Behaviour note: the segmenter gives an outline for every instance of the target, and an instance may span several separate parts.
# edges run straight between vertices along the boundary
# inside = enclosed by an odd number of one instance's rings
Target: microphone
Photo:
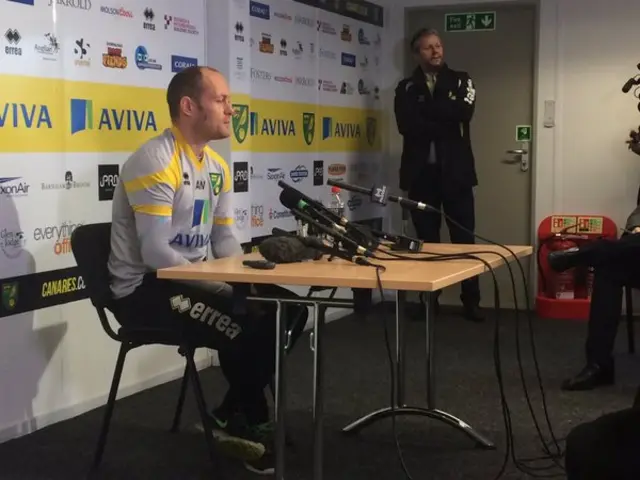
[[[374,254],[365,247],[358,244],[352,239],[338,231],[320,223],[293,205],[283,205],[288,208],[289,208],[296,218],[311,225],[339,242],[342,246],[358,255],[375,258]]]
[[[290,209],[289,205],[297,205],[300,201],[304,201],[304,207],[300,210],[306,210],[310,207],[322,218],[330,224],[334,224],[340,226],[348,233],[359,243],[371,247],[377,246],[376,240],[373,236],[369,235],[357,225],[351,222],[347,218],[338,215],[325,207],[322,203],[310,198],[303,193],[289,185],[285,182],[281,180],[277,183],[283,190],[281,193],[280,200],[283,205]]]
[[[315,236],[308,236],[304,237],[299,236],[295,237],[308,247],[330,255],[336,257],[361,265],[372,266],[366,259],[358,256],[350,255],[349,253],[339,249],[338,245],[329,245],[325,244],[324,240]]]
[[[341,225],[336,224],[334,221],[322,212],[314,208],[307,202],[298,195],[293,190],[283,189],[279,197],[280,203],[284,206],[290,209],[296,208],[300,210],[307,211],[311,216],[316,217],[325,223],[331,228],[336,229],[345,235],[347,230]]]
[[[273,236],[263,241],[258,247],[259,251],[265,259],[279,264],[284,263],[295,263],[310,260],[318,260],[325,254],[340,258],[350,262],[365,265],[370,264],[364,259],[349,255],[347,252],[341,251],[335,246],[326,245],[319,237],[302,237],[294,233],[290,233],[275,227],[272,231]]]
[[[295,263],[310,260],[318,260],[321,256],[317,250],[308,247],[295,236],[288,235],[286,236],[273,236],[262,241],[258,247],[260,254],[267,260],[278,264]]]
[[[373,203],[383,205],[387,205],[387,200],[399,204],[404,208],[411,210],[431,211],[440,214],[441,211],[427,204],[388,194],[388,187],[384,185],[367,188],[349,184],[335,180],[330,179],[327,180],[327,184],[341,188],[345,190],[368,195]]]

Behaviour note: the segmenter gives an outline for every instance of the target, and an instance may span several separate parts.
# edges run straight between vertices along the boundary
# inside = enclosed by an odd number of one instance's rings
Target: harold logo
[[[321,160],[315,160],[313,163],[313,186],[320,186],[324,185],[324,162]]]
[[[213,308],[208,306],[201,302],[192,303],[191,299],[182,295],[176,295],[169,299],[171,309],[181,314],[187,314],[193,319],[212,327],[232,340],[242,333],[242,328],[227,315]]]
[[[248,162],[233,162],[233,176],[234,180],[233,182],[234,186],[233,188],[234,192],[239,193],[243,193],[248,192],[249,186],[249,171]]]
[[[112,164],[108,165],[104,165],[98,165],[99,189],[98,188],[99,201],[111,201],[114,195],[115,189],[119,181],[119,164]]]

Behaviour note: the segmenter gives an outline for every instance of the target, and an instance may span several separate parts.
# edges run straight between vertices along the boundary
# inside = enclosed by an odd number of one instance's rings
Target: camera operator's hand
[[[628,148],[635,153],[639,155],[640,155],[640,128],[639,126],[638,131],[631,131],[629,136],[631,140],[627,140],[626,143],[628,144]]]

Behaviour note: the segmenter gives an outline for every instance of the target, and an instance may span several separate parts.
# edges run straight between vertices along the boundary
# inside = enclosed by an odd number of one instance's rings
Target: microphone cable
[[[432,262],[462,259],[473,259],[483,263],[492,276],[494,289],[494,304],[496,311],[496,320],[494,334],[494,366],[498,380],[505,430],[507,448],[500,471],[496,477],[496,480],[504,474],[512,448],[512,429],[509,409],[504,391],[504,384],[500,356],[500,344],[499,337],[500,323],[499,319],[500,313],[500,299],[499,288],[494,268],[485,260],[477,256],[472,253],[444,254],[435,254],[431,257],[427,257],[419,260]],[[390,399],[392,427],[397,453],[403,472],[408,480],[413,480],[404,460],[396,426],[396,417],[395,394],[396,376],[386,320],[383,318],[384,337],[390,371],[391,382]],[[377,286],[380,296],[384,298],[384,291],[380,274],[382,269],[376,268]]]
[[[496,255],[502,258],[509,271],[514,296],[516,328],[516,351],[520,375],[527,406],[543,449],[545,456],[527,459],[518,459],[515,450],[515,444],[511,427],[511,420],[504,423],[510,437],[509,445],[514,446],[510,454],[517,468],[524,473],[541,478],[554,477],[559,475],[540,475],[535,472],[542,470],[547,470],[558,467],[564,470],[564,466],[558,461],[564,454],[553,431],[549,416],[544,389],[542,382],[533,331],[532,318],[529,299],[528,284],[524,270],[519,258],[509,247],[493,241],[475,233],[464,227],[443,212],[438,212],[452,223],[475,237],[502,248],[510,253],[518,265],[525,288],[525,299],[533,359],[539,388],[541,393],[543,407],[546,423],[552,439],[551,445],[555,446],[556,452],[552,452],[541,430],[539,422],[532,405],[525,377],[521,351],[520,338],[519,310],[515,281],[510,263],[504,255],[494,251],[487,251],[461,252],[454,254],[447,254],[428,252],[415,252],[433,255],[433,257],[416,258],[412,256],[401,255],[390,251],[383,252],[393,258],[385,260],[402,260],[437,261],[460,258],[472,258],[476,255],[484,253]],[[540,467],[529,467],[526,463],[541,460],[552,460],[554,464]],[[506,396],[502,390],[502,381],[499,380],[501,395],[506,403]],[[496,282],[492,268],[480,258],[474,258],[483,262],[492,273]],[[504,413],[510,417],[508,405],[503,405]],[[500,362],[499,347],[497,347],[495,360]],[[496,311],[496,322],[499,322],[499,311]],[[501,371],[501,367],[496,366],[497,370]],[[494,338],[498,338],[497,330]]]

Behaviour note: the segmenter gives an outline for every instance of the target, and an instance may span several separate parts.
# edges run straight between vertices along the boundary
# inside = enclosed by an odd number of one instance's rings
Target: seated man
[[[640,234],[640,205],[628,218],[625,229],[628,234],[619,240],[602,240],[589,243],[583,247],[550,253],[548,259],[550,268],[559,272],[577,266],[593,266],[595,270],[586,345],[586,366],[574,377],[565,381],[561,387],[565,390],[588,390],[604,385],[611,385],[614,381],[614,362],[612,356],[615,338],[621,313],[623,288],[626,285],[640,287]],[[640,155],[640,137],[635,132],[631,132],[631,140],[627,142],[631,150]]]
[[[640,478],[640,458],[637,453],[640,448],[640,408],[636,404],[632,408],[607,414],[590,422],[579,425],[572,429],[567,438],[565,463],[567,480],[635,480]]]
[[[222,371],[229,384],[224,401],[212,414],[215,437],[223,450],[234,453],[244,461],[248,469],[258,473],[269,473],[273,471],[268,408],[264,390],[272,378],[275,364],[275,308],[274,304],[250,305],[238,301],[231,286],[225,283],[181,282],[157,279],[156,270],[206,260],[208,244],[216,258],[243,254],[232,228],[232,179],[226,162],[208,146],[208,142],[229,137],[232,110],[228,85],[224,77],[215,69],[204,67],[190,67],[174,75],[167,90],[167,100],[173,126],[141,146],[123,165],[113,201],[113,216],[109,265],[111,285],[119,320],[125,325],[175,328],[177,335],[189,335],[218,351]],[[298,325],[305,325],[307,307],[285,307],[288,319],[297,317]],[[277,286],[256,287],[271,295],[295,295]]]

